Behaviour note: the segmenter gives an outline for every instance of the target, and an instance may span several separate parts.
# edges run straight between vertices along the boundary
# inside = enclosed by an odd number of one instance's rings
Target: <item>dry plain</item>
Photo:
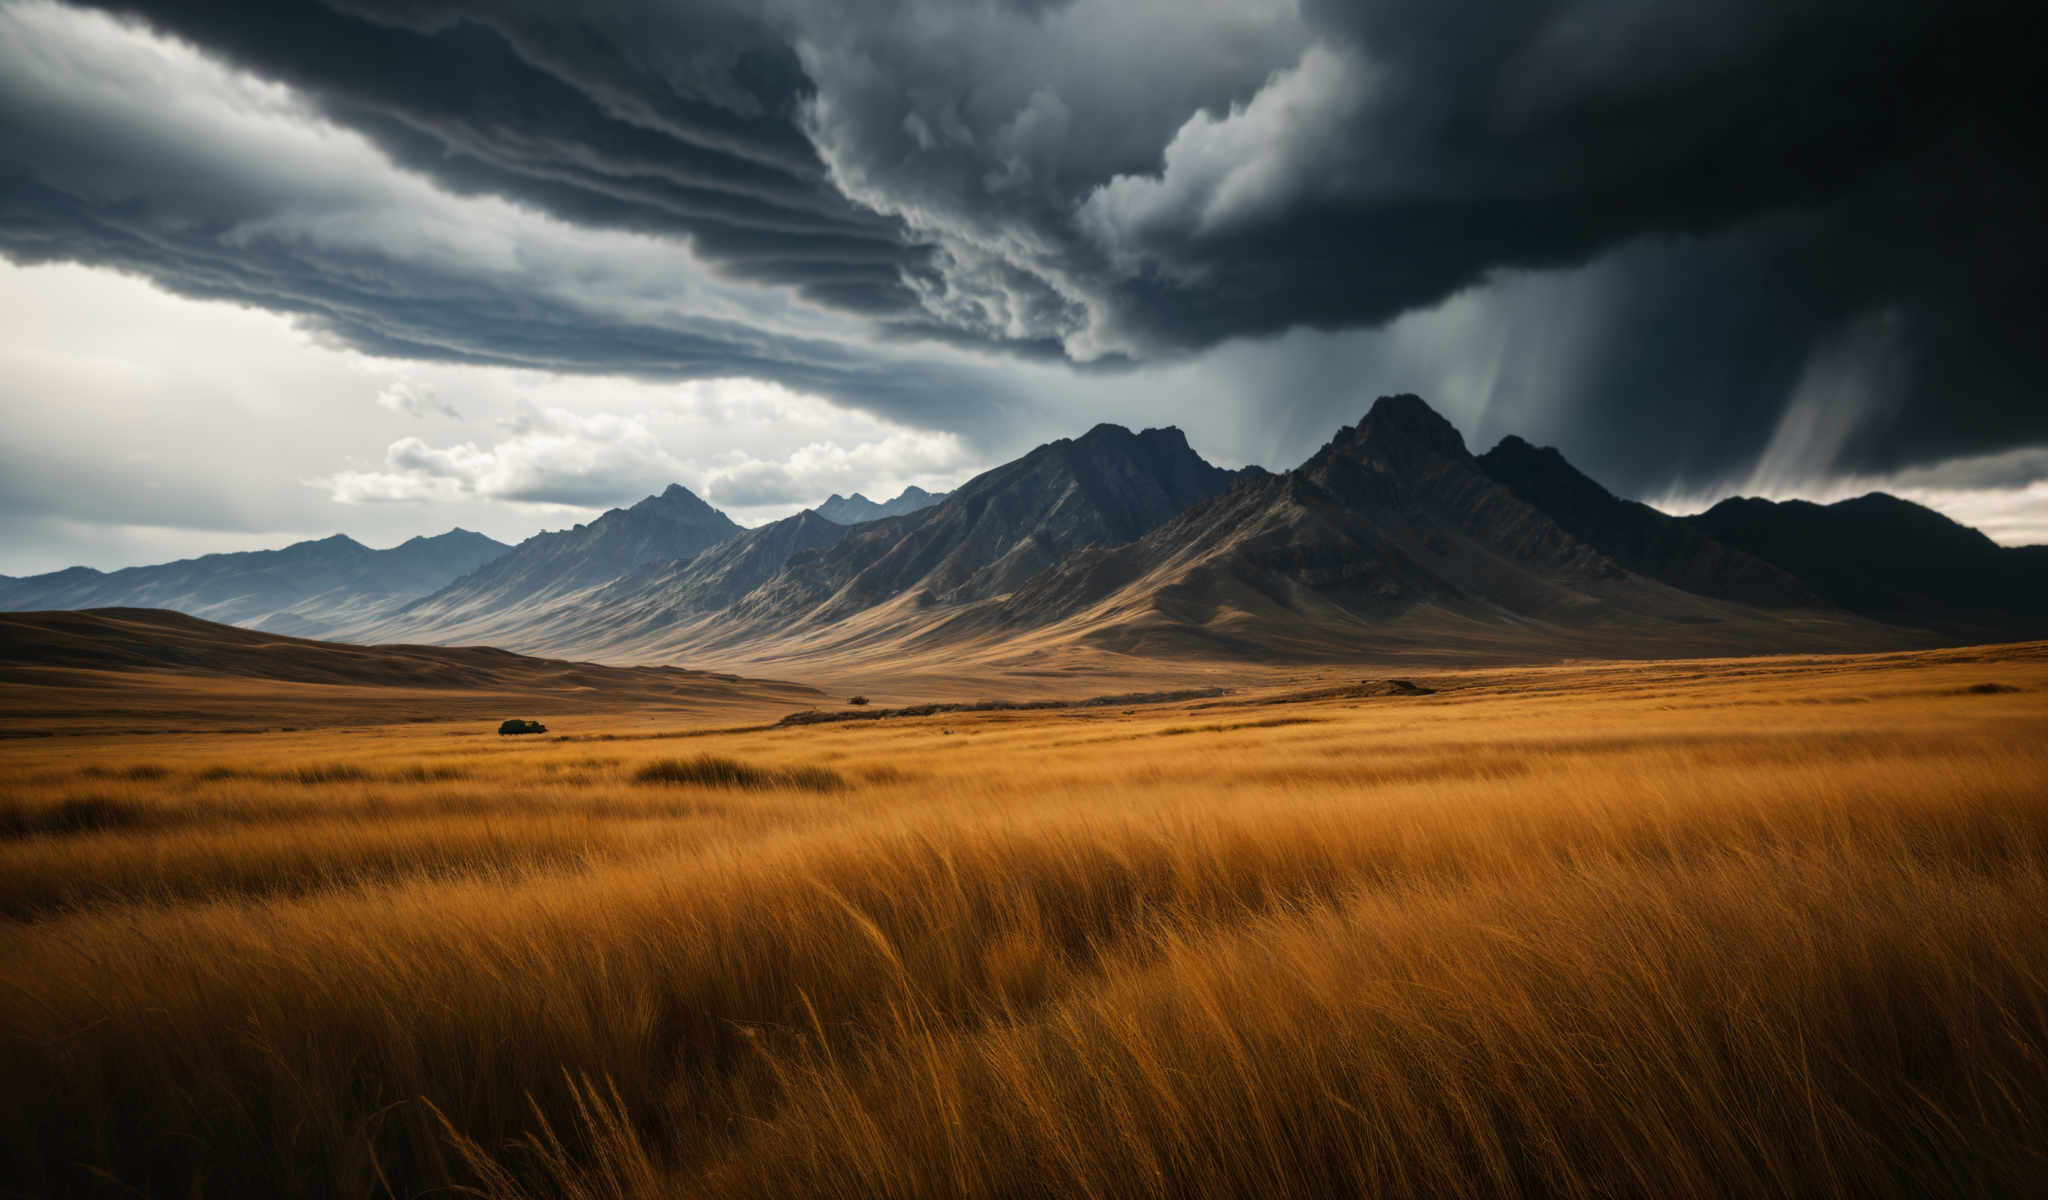
[[[761,705],[662,718],[582,697],[536,738],[499,738],[475,718],[257,731],[91,732],[90,712],[0,750],[0,1194],[415,1196],[461,1186],[503,1196],[1982,1195],[2040,1192],[2048,1162],[2048,643],[1918,653],[1412,672],[1431,696],[1329,694],[1365,672],[1257,682],[1218,699],[761,728]]]

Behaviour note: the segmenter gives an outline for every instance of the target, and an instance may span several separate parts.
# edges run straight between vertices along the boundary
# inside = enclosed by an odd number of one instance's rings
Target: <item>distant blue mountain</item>
[[[949,493],[930,493],[912,484],[893,499],[879,504],[858,492],[849,497],[843,497],[835,493],[812,511],[840,525],[853,525],[914,512],[934,505],[946,498]]]
[[[457,528],[435,537],[416,537],[390,549],[374,550],[344,535],[297,543],[278,550],[223,553],[108,572],[81,566],[25,578],[0,580],[0,610],[17,611],[124,607],[169,609],[212,620],[303,636],[317,636],[429,593],[505,553],[509,547],[484,535]]]

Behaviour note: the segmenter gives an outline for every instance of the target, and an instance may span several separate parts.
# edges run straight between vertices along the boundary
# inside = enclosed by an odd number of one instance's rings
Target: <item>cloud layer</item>
[[[1050,0],[591,0],[278,0],[257,6],[198,0],[0,0],[0,253],[17,263],[80,262],[140,274],[175,293],[283,312],[330,342],[394,359],[669,381],[752,378],[825,398],[910,432],[955,438],[982,457],[1110,415],[1238,431],[1210,452],[1242,462],[1297,443],[1379,391],[1423,389],[1487,435],[1514,430],[1561,446],[1596,474],[1634,493],[1871,477],[2048,442],[2040,279],[2048,265],[2031,120],[2042,104],[2036,15],[2018,0]],[[537,440],[419,432],[403,460],[350,468],[368,488],[514,497],[549,452]],[[445,400],[394,391],[394,414],[450,421]],[[732,494],[769,495],[773,473],[763,465],[731,477]]]

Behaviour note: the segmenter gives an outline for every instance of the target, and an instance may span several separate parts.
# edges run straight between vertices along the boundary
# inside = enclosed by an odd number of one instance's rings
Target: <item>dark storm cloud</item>
[[[2017,4],[1746,0],[1737,3],[1434,0],[1426,4],[1314,3],[1310,18],[1326,40],[1247,104],[1185,125],[1165,150],[1163,170],[1118,179],[1089,197],[1087,211],[1102,242],[1153,270],[1177,331],[1202,339],[1250,328],[1375,321],[1431,301],[1500,267],[1569,265],[1636,234],[1707,232],[1781,209],[1848,204],[1872,171],[1965,137],[2010,135],[2029,77]],[[1929,197],[1949,193],[1953,180],[1928,178]]]
[[[0,249],[16,262],[78,261],[143,275],[181,296],[239,302],[293,315],[324,335],[367,352],[401,358],[677,379],[747,375],[835,397],[888,417],[987,436],[1009,418],[1004,397],[955,413],[958,396],[1000,389],[941,362],[903,363],[861,346],[867,324],[791,308],[783,292],[748,285],[749,275],[802,274],[802,288],[855,296],[876,256],[856,231],[878,219],[793,218],[759,203],[750,228],[722,230],[717,245],[753,257],[720,274],[676,240],[644,241],[647,222],[551,221],[500,201],[493,188],[427,186],[361,143],[340,138],[307,107],[304,94],[233,76],[205,60],[143,44],[106,21],[77,21],[49,5],[0,9],[8,34],[0,58]],[[847,207],[811,184],[811,207]]]
[[[1804,456],[1808,470],[1877,470],[2048,438],[2041,339],[2040,161],[2026,120],[2041,104],[2036,10],[2009,0],[1307,0],[956,3],[951,0],[764,0],[760,3],[500,0],[105,1],[295,92],[448,191],[507,198],[573,224],[684,240],[722,279],[783,287],[869,326],[872,335],[1126,366],[1293,328],[1370,328],[1529,271],[1573,272],[1583,352],[1544,381],[1506,379],[1491,393],[1503,431],[1531,424],[1633,489],[1726,477],[1762,460]],[[296,311],[371,352],[654,375],[757,373],[958,428],[982,419],[956,379],[890,384],[883,365],[741,310],[684,324],[604,319],[506,280],[271,242],[224,246],[222,231],[258,217],[269,195],[222,196],[247,212],[152,211],[147,196],[98,197],[58,167],[77,148],[19,135],[7,141],[5,249],[14,258],[73,258],[141,270],[177,289]],[[1488,311],[1533,330],[1555,320],[1506,290]]]
[[[80,261],[141,274],[179,295],[252,304],[297,316],[313,329],[368,353],[396,358],[680,380],[744,374],[845,400],[885,416],[922,424],[957,423],[970,432],[988,429],[999,408],[961,414],[952,407],[967,387],[986,394],[988,382],[954,367],[883,361],[830,340],[778,335],[745,323],[698,318],[679,323],[640,323],[540,295],[499,289],[470,272],[329,247],[251,243],[226,252],[218,244],[219,234],[236,223],[229,212],[210,213],[195,228],[190,208],[151,212],[120,203],[96,209],[38,185],[0,178],[0,245],[18,262]]]
[[[1027,92],[955,38],[858,27],[804,59],[822,88],[813,131],[838,175],[940,246],[927,305],[988,337],[1058,336],[1072,353],[1154,357],[1244,334],[1375,325],[1520,270],[1592,268],[1584,302],[1605,314],[1597,356],[1574,365],[1564,431],[1601,467],[1637,488],[1727,476],[1781,442],[1781,428],[1827,372],[1883,386],[1833,388],[1838,430],[1809,442],[1809,471],[1875,469],[2048,437],[2041,348],[2039,170],[2027,121],[2039,107],[2038,18],[2022,4],[1746,0],[1736,3],[1437,1],[1309,4],[1299,44],[1276,38],[1262,73],[1194,70],[1172,50],[1137,39],[1096,53],[1119,60],[1107,111],[1058,88]],[[1204,81],[1207,97],[1169,124],[1152,102],[1160,76]],[[989,37],[1003,55],[1052,78],[1014,38]],[[879,80],[843,65],[889,64]]]
[[[911,303],[898,271],[916,256],[892,226],[834,193],[792,115],[805,83],[791,52],[739,7],[359,2],[329,5],[305,0],[226,6],[210,0],[114,0],[109,11],[136,16],[313,98],[327,115],[367,133],[398,162],[431,173],[453,189],[506,194],[581,223],[690,237],[697,252],[735,276],[794,286],[811,295],[870,311],[900,311]]]

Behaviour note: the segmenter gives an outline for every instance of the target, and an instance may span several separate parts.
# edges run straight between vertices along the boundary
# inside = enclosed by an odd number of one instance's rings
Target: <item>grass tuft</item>
[[[171,773],[169,769],[159,764],[142,763],[116,768],[108,768],[95,765],[84,768],[80,773],[84,777],[100,779],[114,779],[130,781],[154,781],[168,778]]]
[[[729,758],[707,754],[688,759],[662,759],[647,763],[632,773],[634,782],[644,784],[720,787],[750,790],[767,790],[786,788],[813,791],[838,791],[848,786],[845,778],[835,770],[814,766],[773,769],[758,768]]]
[[[284,777],[294,782],[310,785],[344,782],[359,782],[371,778],[370,773],[362,767],[343,763],[327,763],[302,766],[285,772]]]
[[[104,797],[71,797],[53,804],[26,804],[18,802],[0,802],[0,837],[19,837],[56,834],[75,834],[117,829],[144,824],[147,820],[147,811],[143,807]]]

